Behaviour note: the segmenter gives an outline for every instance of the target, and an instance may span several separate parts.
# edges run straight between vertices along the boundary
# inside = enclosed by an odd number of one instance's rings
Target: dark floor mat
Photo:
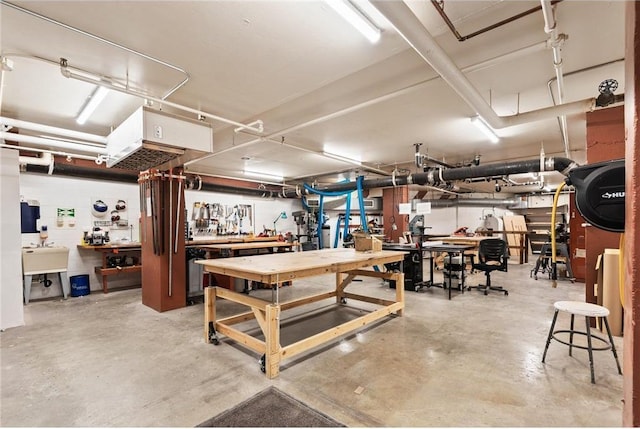
[[[322,413],[313,409],[274,387],[269,387],[243,402],[198,425],[198,427],[343,427],[345,426]]]

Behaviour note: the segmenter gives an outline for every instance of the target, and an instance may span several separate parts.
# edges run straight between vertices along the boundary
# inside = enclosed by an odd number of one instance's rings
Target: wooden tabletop
[[[403,260],[405,252],[392,251],[364,252],[359,252],[351,248],[336,248],[302,252],[291,252],[229,258],[199,260],[195,262],[204,266],[205,271],[271,284],[300,278],[329,273],[341,272],[399,261]]]

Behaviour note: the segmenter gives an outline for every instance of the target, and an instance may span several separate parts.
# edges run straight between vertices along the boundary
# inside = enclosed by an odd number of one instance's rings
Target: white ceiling
[[[95,86],[63,77],[56,63],[64,56],[72,67],[112,78],[161,98],[184,79],[181,68],[191,77],[166,100],[243,123],[263,120],[265,140],[245,132],[234,133],[235,126],[211,120],[214,130],[214,155],[188,166],[190,171],[246,179],[241,170],[270,172],[290,179],[352,170],[354,165],[321,156],[323,148],[361,161],[367,166],[390,171],[396,166],[415,172],[413,143],[422,142],[422,152],[451,164],[465,163],[479,153],[482,162],[538,157],[542,144],[547,155],[565,156],[556,118],[497,130],[501,142],[492,145],[468,119],[477,113],[461,99],[381,16],[373,17],[383,30],[379,43],[371,44],[322,1],[12,1],[15,5],[176,66],[172,68],[10,7],[4,1],[0,7],[2,55],[14,61],[13,71],[4,72],[0,102],[2,116],[106,136],[144,102],[139,98],[112,91],[85,125],[78,126],[74,119]],[[569,35],[562,49],[564,73],[569,73],[624,57],[624,2],[564,0],[554,7],[559,32]],[[509,115],[552,106],[547,84],[555,75],[550,48],[465,74],[499,115]],[[460,43],[455,39],[430,1],[408,2],[411,9],[454,62],[462,69],[548,39],[540,11]],[[461,34],[467,34],[539,5],[538,1],[445,1],[445,11]],[[624,66],[621,62],[565,76],[565,103],[597,96],[598,83],[613,77],[621,83],[617,93],[624,92]],[[585,162],[585,114],[568,116],[570,159]],[[360,104],[414,86],[377,102]],[[194,118],[194,114],[176,111],[166,106],[162,109]],[[257,143],[243,146],[239,144],[253,140]]]

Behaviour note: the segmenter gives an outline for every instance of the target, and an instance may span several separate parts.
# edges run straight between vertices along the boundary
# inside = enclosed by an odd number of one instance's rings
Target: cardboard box
[[[355,246],[355,251],[382,251],[382,241],[374,236],[367,234],[354,234]]]

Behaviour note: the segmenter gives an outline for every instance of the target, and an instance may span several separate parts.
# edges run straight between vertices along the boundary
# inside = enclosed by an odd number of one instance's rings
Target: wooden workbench
[[[102,265],[99,267],[95,267],[95,273],[102,277],[102,285],[103,293],[108,293],[108,276],[129,273],[141,272],[142,264],[140,259],[137,264],[130,266],[108,267],[107,258],[111,255],[116,255],[121,252],[134,251],[141,251],[141,243],[121,243],[119,244],[108,244],[96,246],[92,245],[78,245],[77,248],[84,250],[94,250],[102,253]]]
[[[455,236],[433,237],[428,240],[433,241],[441,241],[445,244],[468,244],[476,246],[473,251],[477,253],[479,242],[485,239],[492,238],[499,238],[502,233],[518,235],[519,237],[518,244],[514,245],[508,245],[509,249],[517,250],[517,254],[520,264],[528,263],[529,245],[528,231],[493,231],[494,236]]]
[[[217,343],[218,332],[263,355],[264,370],[268,378],[274,378],[279,374],[280,362],[285,358],[289,358],[394,313],[400,316],[404,308],[404,273],[384,273],[362,269],[404,260],[404,252],[393,251],[357,252],[353,249],[337,248],[303,252],[291,252],[266,255],[216,259],[198,261],[206,271],[271,284],[335,272],[335,290],[282,303],[280,301],[277,287],[271,302],[217,287],[205,287],[205,298],[204,331],[205,341]],[[381,305],[377,310],[284,347],[280,343],[280,311],[335,297],[337,303],[346,303],[346,298]],[[387,300],[345,292],[346,288],[356,276],[365,276],[396,280],[396,301]],[[221,319],[216,319],[216,302],[218,298],[226,299],[249,307],[251,311]],[[242,322],[256,318],[266,340],[261,340],[232,327],[233,324]]]

